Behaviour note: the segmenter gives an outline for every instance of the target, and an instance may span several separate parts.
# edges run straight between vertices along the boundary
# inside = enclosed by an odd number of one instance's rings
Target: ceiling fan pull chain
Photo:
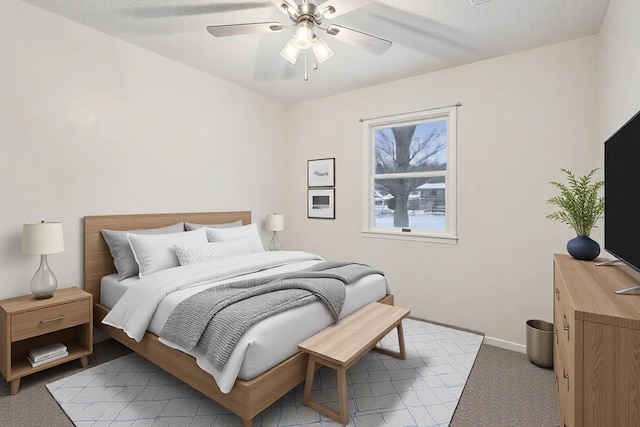
[[[307,49],[305,49],[304,52],[304,80],[307,81],[308,81],[308,77],[307,60]]]

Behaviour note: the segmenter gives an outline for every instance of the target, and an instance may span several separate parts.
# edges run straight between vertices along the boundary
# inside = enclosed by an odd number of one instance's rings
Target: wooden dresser
[[[640,274],[620,263],[607,266],[596,266],[596,261],[578,261],[567,255],[555,254],[554,259],[554,369],[556,378],[560,416],[560,426],[575,427],[590,426],[617,427],[640,426],[640,291],[619,296],[613,291],[640,284]]]

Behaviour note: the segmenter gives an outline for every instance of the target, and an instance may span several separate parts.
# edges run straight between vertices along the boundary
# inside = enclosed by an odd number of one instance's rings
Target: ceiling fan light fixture
[[[312,48],[315,56],[319,63],[323,62],[329,58],[334,54],[326,42],[321,38],[314,35],[312,43]]]
[[[300,50],[295,46],[294,37],[296,36],[292,36],[287,43],[283,49],[280,54],[285,59],[295,65]]]
[[[314,30],[313,25],[308,19],[304,19],[297,22],[294,40],[295,47],[299,49],[307,49],[312,47],[312,40],[314,36]]]

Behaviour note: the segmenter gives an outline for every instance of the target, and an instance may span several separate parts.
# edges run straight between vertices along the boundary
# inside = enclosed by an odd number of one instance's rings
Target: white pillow
[[[220,258],[247,254],[251,253],[248,237],[242,237],[241,239],[221,242],[212,242],[189,245],[176,244],[173,246],[181,266],[184,265],[212,260]]]
[[[119,231],[103,229],[101,231],[114,260],[114,264],[118,273],[118,280],[123,280],[130,277],[139,275],[139,269],[132,251],[127,237],[127,233],[140,234],[165,234],[179,232],[184,232],[184,223],[180,222],[170,226],[152,229]]]
[[[251,252],[264,252],[264,248],[262,244],[256,222],[245,226],[229,228],[211,228],[205,227],[207,237],[209,242],[220,242],[240,239],[242,237],[248,237]]]
[[[190,244],[207,243],[207,235],[203,229],[179,233],[150,235],[143,235],[128,233],[127,236],[136,261],[139,267],[139,277],[141,278],[152,273],[180,265],[176,254],[173,248],[173,244]]]
[[[186,231],[190,231],[204,227],[217,228],[224,228],[239,227],[243,226],[242,220],[238,220],[233,222],[228,223],[212,224],[201,224],[185,222],[184,224]]]

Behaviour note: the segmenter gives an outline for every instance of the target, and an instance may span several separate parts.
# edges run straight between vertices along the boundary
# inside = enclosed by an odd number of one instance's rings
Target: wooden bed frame
[[[157,335],[147,332],[141,342],[137,342],[126,335],[123,331],[100,323],[110,309],[100,304],[100,281],[102,277],[116,272],[109,249],[101,234],[101,229],[126,230],[156,228],[170,225],[181,221],[205,224],[226,223],[241,220],[245,225],[251,223],[251,211],[239,211],[235,212],[215,212],[89,216],[84,216],[84,290],[93,294],[94,308],[94,326],[192,387],[239,416],[243,421],[244,427],[251,427],[253,418],[304,380],[308,359],[307,353],[299,352],[252,380],[237,380],[229,393],[222,393],[211,375],[204,375],[193,357],[164,345],[159,340]],[[388,295],[379,302],[393,305],[393,295]]]

